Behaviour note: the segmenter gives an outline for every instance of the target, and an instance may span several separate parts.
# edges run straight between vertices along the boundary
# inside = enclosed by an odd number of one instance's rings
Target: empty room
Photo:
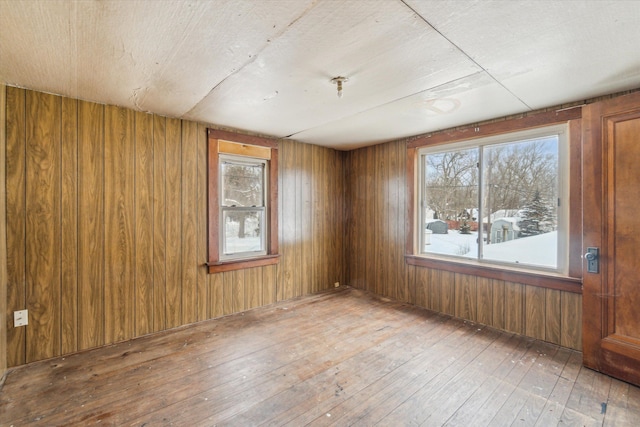
[[[640,415],[640,167],[640,1],[538,0],[0,0],[0,319],[0,426],[253,426],[420,426],[636,426]]]

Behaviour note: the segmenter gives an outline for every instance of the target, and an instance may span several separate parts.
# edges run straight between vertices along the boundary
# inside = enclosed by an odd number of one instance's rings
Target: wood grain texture
[[[563,293],[561,297],[561,340],[560,344],[566,347],[582,350],[582,328],[580,327],[582,323],[582,295],[567,293]]]
[[[72,353],[78,350],[78,252],[78,188],[79,184],[78,167],[78,101],[67,98],[62,98],[62,132],[61,136],[62,152],[62,196],[62,235],[61,258],[62,277],[61,290],[62,304],[61,308],[62,338],[62,354]]]
[[[79,323],[78,327],[79,349],[85,349],[105,344],[104,280],[105,271],[104,260],[105,253],[104,244],[105,240],[104,185],[104,106],[87,102],[78,101],[78,152],[79,166],[78,209],[79,218],[78,233],[78,308]]]
[[[165,117],[153,116],[153,259],[153,332],[160,331],[166,329],[166,292],[167,270],[166,252],[167,232],[166,179],[166,121]]]
[[[26,205],[26,181],[26,90],[7,86],[6,135],[6,174],[7,256],[7,312],[4,321],[7,332],[7,366],[13,366],[26,363],[26,328],[13,328],[13,311],[26,309]]]
[[[135,294],[134,299],[135,315],[134,336],[140,336],[153,332],[154,318],[154,220],[153,202],[154,190],[154,179],[153,116],[142,112],[135,112],[135,147],[134,181],[135,188],[134,201],[135,209],[134,213],[135,223]]]
[[[482,324],[493,325],[493,306],[492,302],[493,298],[493,285],[492,280],[482,277],[477,277],[477,321]]]
[[[274,191],[286,196],[279,200],[280,242],[284,248],[283,262],[233,274],[207,274],[207,208],[206,125],[18,89],[7,88],[6,148],[7,210],[7,311],[3,313],[7,334],[7,367],[54,355],[71,353],[235,312],[330,288],[334,282],[347,282],[344,240],[344,152],[283,140],[283,163],[280,175],[271,179],[277,184]],[[13,311],[28,308],[34,317],[27,328],[13,328]]]
[[[209,318],[214,318],[222,316],[225,314],[224,309],[224,294],[223,277],[225,273],[218,273],[209,275],[209,291],[208,314]]]
[[[467,426],[537,425],[541,426],[576,425],[632,426],[640,415],[640,389],[581,366],[580,352],[453,318],[351,288],[343,288],[184,327],[170,333],[154,334],[69,357],[61,357],[20,367],[9,372],[0,397],[0,425],[224,425],[367,425],[444,425]]]
[[[455,315],[458,317],[475,321],[477,320],[477,285],[475,276],[460,274],[455,273]]]
[[[27,307],[29,311],[29,324],[27,329],[26,352],[26,363],[59,355],[61,350],[61,280],[61,264],[60,260],[61,240],[61,157],[61,98],[41,93],[28,91],[26,100],[27,122],[38,124],[27,127],[26,138],[27,153],[26,160],[26,289]]]
[[[262,290],[263,297],[262,295],[263,304],[267,305],[275,303],[277,298],[277,270],[278,266],[274,265],[262,267],[262,283],[263,281]]]
[[[562,291],[547,289],[545,293],[545,340],[554,343],[561,343],[561,301]],[[574,327],[580,327],[577,323]]]
[[[245,303],[244,305],[246,309],[250,309],[262,306],[263,304],[263,267],[257,267],[255,268],[251,268],[244,270],[245,292]]]
[[[6,86],[0,83],[0,254],[6,254],[7,247],[6,246],[6,228],[7,224],[6,209],[6,105]],[[0,257],[0,349],[6,349],[7,337],[7,324],[4,320],[7,316],[7,286],[8,282],[7,261],[7,255]],[[4,375],[7,369],[7,351],[0,351],[0,378],[4,378]]]
[[[546,292],[545,294],[546,289],[532,286],[525,286],[525,335],[535,338],[544,340],[546,336]]]
[[[505,330],[519,334],[525,334],[525,329],[524,315],[525,311],[525,285],[511,282],[505,282]]]
[[[181,205],[182,199],[181,195],[182,185],[182,164],[181,121],[174,119],[167,119],[165,139],[166,145],[166,205],[166,270],[166,292],[165,319],[167,328],[172,328],[180,325],[182,317],[182,269],[184,265],[182,257],[182,212]]]
[[[198,127],[195,122],[183,121],[181,139],[181,211],[181,265],[181,297],[182,305],[181,309],[182,315],[179,324],[188,324],[197,321],[197,234],[197,183]]]
[[[128,339],[134,336],[134,293],[135,284],[134,197],[134,128],[134,114],[132,110],[109,106],[105,106],[104,182],[105,208],[105,285],[104,289],[105,301],[105,342],[116,342]]]
[[[208,243],[207,238],[208,234],[207,225],[207,198],[208,194],[207,171],[207,148],[206,127],[198,123],[197,138],[197,152],[196,156],[197,170],[197,189],[196,206],[197,212],[196,253],[197,287],[197,320],[203,320],[211,318],[208,305],[210,300],[210,294],[209,277],[206,265],[207,257]]]

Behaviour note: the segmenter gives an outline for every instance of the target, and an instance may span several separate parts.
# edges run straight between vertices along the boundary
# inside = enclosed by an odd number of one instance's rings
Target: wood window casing
[[[208,258],[207,265],[209,274],[275,264],[279,262],[278,243],[278,142],[271,139],[212,129],[208,129]],[[255,257],[221,261],[219,245],[220,234],[219,199],[219,152],[234,152],[231,154],[250,156],[265,152],[265,148],[269,150],[268,188],[268,217],[267,254]]]
[[[411,265],[444,270],[494,279],[505,280],[530,285],[578,293],[582,293],[582,260],[581,256],[582,240],[581,143],[581,117],[582,111],[580,107],[571,109],[545,112],[519,118],[500,121],[416,138],[407,143],[407,163],[406,172],[408,197],[407,201],[405,262]],[[567,275],[539,272],[499,266],[419,255],[415,254],[416,200],[416,163],[418,150],[423,147],[456,143],[461,141],[491,136],[548,126],[567,122],[569,131],[569,238],[568,246],[569,262]]]

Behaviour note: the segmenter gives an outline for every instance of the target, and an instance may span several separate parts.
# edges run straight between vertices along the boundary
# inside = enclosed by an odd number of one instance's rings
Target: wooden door
[[[585,366],[640,386],[640,93],[636,93],[587,106],[583,115],[584,254],[589,246],[599,248],[599,272],[587,272],[587,261],[584,262],[583,279],[583,354]]]

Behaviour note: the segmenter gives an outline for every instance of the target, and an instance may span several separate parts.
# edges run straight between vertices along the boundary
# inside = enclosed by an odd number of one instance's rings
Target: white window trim
[[[414,254],[420,257],[462,262],[480,265],[509,267],[525,271],[550,272],[563,275],[568,274],[569,258],[569,154],[568,126],[565,122],[553,125],[450,143],[422,147],[417,150],[417,196],[415,200],[415,228],[418,232],[414,233]],[[559,195],[558,226],[557,268],[553,269],[536,266],[481,259],[482,247],[479,242],[479,257],[475,259],[464,258],[460,256],[424,252],[424,234],[422,230],[424,226],[424,209],[421,208],[424,191],[424,166],[422,159],[424,154],[435,154],[458,150],[473,148],[538,138],[553,135],[558,135],[558,191]],[[478,199],[479,208],[483,213],[482,198],[482,170],[479,168]],[[482,164],[482,155],[478,161]]]
[[[229,261],[249,259],[264,256],[268,254],[267,246],[269,241],[269,192],[269,161],[263,158],[219,153],[218,181],[219,207],[219,255],[220,261]],[[226,161],[251,165],[263,164],[263,206],[257,207],[234,208],[223,205],[223,193],[222,164]],[[258,208],[263,210],[263,229],[261,235],[261,251],[240,252],[229,254],[225,253],[225,245],[226,241],[224,233],[224,211],[235,210],[233,211],[254,210]]]

